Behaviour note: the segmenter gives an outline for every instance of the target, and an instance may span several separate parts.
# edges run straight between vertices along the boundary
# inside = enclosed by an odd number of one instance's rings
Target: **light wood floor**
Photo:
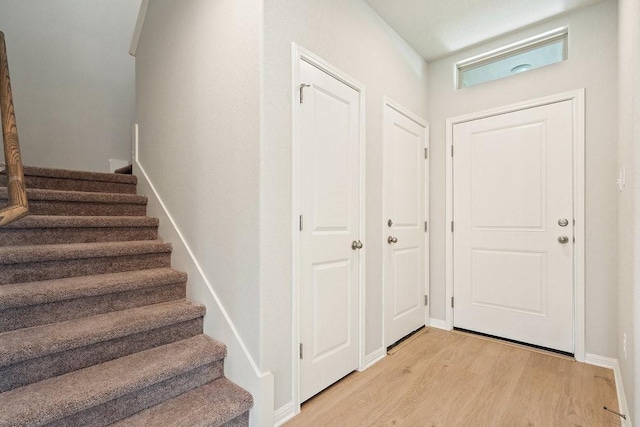
[[[467,334],[427,328],[393,350],[392,354],[364,372],[355,372],[303,404],[301,413],[285,425],[289,426],[566,426],[620,426],[620,420],[616,415],[606,412],[603,406],[618,410],[613,371],[576,362],[566,357],[551,355]]]

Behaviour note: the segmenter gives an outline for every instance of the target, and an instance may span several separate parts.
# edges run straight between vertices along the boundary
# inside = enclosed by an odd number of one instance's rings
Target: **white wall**
[[[128,54],[129,44],[140,4],[140,0],[59,0],[53,1],[31,0],[0,0],[0,30],[5,33],[23,163],[27,165],[103,171],[109,171],[109,158],[130,160],[131,144],[130,134],[135,114],[134,60]]]
[[[596,5],[440,60],[429,65],[429,101],[431,136],[431,265],[431,317],[438,319],[445,319],[445,239],[448,227],[445,223],[445,119],[452,117],[580,88],[586,89],[586,352],[613,357],[617,356],[617,288],[617,196],[615,183],[617,170],[617,95],[617,12],[615,0],[609,0]],[[567,24],[570,26],[568,60],[545,67],[461,90],[454,88],[454,71],[455,63],[481,53]]]
[[[640,84],[638,80],[638,70],[640,66],[640,2],[636,0],[619,0],[619,130],[619,166],[626,169],[626,186],[619,195],[619,299],[619,329],[617,334],[619,363],[632,420],[636,421],[640,410],[640,381],[634,372],[640,359],[640,176]],[[626,332],[627,339],[627,357],[623,349],[623,336]]]
[[[139,160],[235,324],[250,353],[262,371],[274,371],[276,409],[292,401],[291,279],[291,43],[295,42],[317,54],[366,85],[367,149],[367,232],[364,241],[367,252],[367,352],[382,347],[381,275],[382,243],[382,102],[386,94],[421,116],[427,117],[427,64],[361,0],[306,0],[302,1],[258,0],[183,1],[155,0],[150,3],[136,55],[137,119],[140,129]]]
[[[362,239],[366,252],[366,352],[370,353],[382,347],[382,252],[383,248],[382,185],[383,96],[387,95],[422,117],[427,117],[427,64],[361,0],[264,0],[264,23],[265,29],[263,78],[264,86],[262,143],[261,148],[260,269],[261,283],[263,368],[273,372],[275,379],[275,407],[279,408],[291,401],[292,368],[291,347],[291,238],[292,221],[291,178],[292,127],[291,96],[291,43],[294,42],[316,54],[366,85],[366,236]]]
[[[259,241],[260,63],[261,0],[191,0],[187,1],[155,0],[150,2],[136,54],[136,114],[140,141],[138,159],[185,239],[236,327],[254,361],[260,360],[259,289]],[[191,289],[195,282],[189,282],[189,295],[203,291]],[[216,339],[215,328],[204,331]],[[175,268],[187,268],[177,263]]]

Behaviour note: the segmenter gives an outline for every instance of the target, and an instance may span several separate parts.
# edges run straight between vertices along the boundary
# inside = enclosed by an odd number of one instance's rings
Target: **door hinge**
[[[427,159],[428,159],[428,148],[425,148],[424,151],[424,158]]]
[[[428,221],[425,221],[424,224],[424,229],[425,233],[428,232]]]
[[[303,345],[304,344],[300,343],[299,348],[299,355],[300,359],[303,359]]]
[[[303,215],[300,215],[299,218],[299,230],[302,231],[303,229]]]
[[[454,155],[454,147],[452,144],[451,149],[451,157],[455,156]]]
[[[451,221],[451,232],[454,232],[454,221]]]
[[[304,102],[303,91],[305,87],[311,87],[309,86],[311,85],[302,83],[302,84],[299,85],[300,105],[301,104]]]
[[[428,295],[425,295],[424,298],[424,305],[427,306],[428,304]]]
[[[451,308],[454,308],[454,297],[451,297]]]

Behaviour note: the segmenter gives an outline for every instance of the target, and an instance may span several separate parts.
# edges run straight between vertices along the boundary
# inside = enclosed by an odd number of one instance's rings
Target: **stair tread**
[[[104,242],[38,245],[10,246],[0,247],[0,264],[15,264],[22,263],[94,258],[113,256],[124,256],[128,255],[171,252],[173,246],[169,243],[161,240],[146,240],[142,241]]]
[[[166,427],[175,426],[211,426],[220,425],[248,411],[253,405],[253,399],[249,393],[232,382],[224,376],[216,380],[142,411],[132,416],[114,424],[114,427],[129,427],[161,425]]]
[[[115,183],[136,184],[138,179],[133,175],[126,175],[110,173],[73,170],[27,166],[24,166],[24,175],[29,176],[35,176],[53,178],[95,181],[110,182]]]
[[[79,228],[92,227],[96,228],[117,227],[154,227],[158,226],[159,222],[158,218],[145,216],[67,216],[45,215],[29,215],[4,226],[3,229],[51,228]]]
[[[11,308],[43,304],[79,298],[88,297],[133,290],[186,282],[188,274],[169,268],[157,268],[153,269],[138,270],[49,280],[33,282],[10,284],[0,286],[0,310]]]
[[[60,201],[69,202],[92,203],[131,204],[143,205],[147,203],[147,197],[134,194],[74,191],[41,189],[27,188],[27,194],[28,200],[37,201]],[[0,187],[0,198],[7,198],[8,194],[7,187]]]
[[[8,332],[0,333],[0,366],[4,366],[14,363],[118,338],[182,322],[203,316],[205,312],[204,306],[183,299],[179,300],[118,311],[37,326]]]
[[[0,425],[42,425],[106,402],[135,391],[184,373],[203,365],[212,363],[225,357],[226,351],[224,345],[204,335],[194,337],[151,349],[35,383],[0,394]]]

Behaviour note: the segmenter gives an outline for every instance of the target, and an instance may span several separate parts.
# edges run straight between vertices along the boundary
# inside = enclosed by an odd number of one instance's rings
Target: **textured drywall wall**
[[[430,62],[437,60],[487,41],[538,23],[563,13],[567,13],[596,3],[601,0],[512,0],[508,1],[492,0],[454,1],[432,0],[366,0],[381,16],[395,28],[403,38]]]
[[[0,0],[0,30],[5,33],[19,135],[23,161],[27,165],[102,171],[109,171],[109,159],[131,160],[131,127],[134,121],[135,109],[134,59],[127,53],[141,0],[59,0],[53,1],[31,0]]]
[[[156,0],[150,2],[136,55],[136,119],[139,126],[139,160],[218,295],[254,360],[259,361],[259,228],[260,78],[260,44],[261,2],[257,0],[188,0],[182,1]]]
[[[273,372],[275,380],[275,407],[279,408],[292,400],[291,295],[292,172],[291,47],[292,41],[314,53],[365,85],[366,99],[366,234],[362,240],[366,251],[366,353],[372,352],[382,347],[382,255],[383,251],[382,172],[383,96],[389,96],[421,117],[427,117],[427,64],[390,27],[361,0],[265,0],[264,8],[263,133],[261,149],[261,202],[260,239],[262,292],[261,303],[263,308],[262,327],[263,368]]]
[[[618,221],[616,180],[617,170],[617,16],[616,1],[609,0],[501,39],[451,56],[430,64],[429,101],[431,136],[431,265],[431,318],[445,319],[445,240],[448,227],[445,223],[445,119],[549,95],[586,87],[586,352],[615,357],[617,353],[617,228]],[[566,61],[477,86],[456,90],[454,84],[454,71],[456,62],[490,50],[565,25],[569,25],[569,49]]]
[[[637,364],[640,359],[640,195],[640,84],[638,80],[638,70],[640,66],[640,2],[636,0],[619,0],[619,125],[619,168],[625,170],[626,185],[619,194],[618,204],[619,208],[619,299],[619,328],[616,335],[618,355],[626,397],[632,420],[636,423],[640,408],[640,383]],[[624,347],[624,335],[626,335],[626,355]]]

